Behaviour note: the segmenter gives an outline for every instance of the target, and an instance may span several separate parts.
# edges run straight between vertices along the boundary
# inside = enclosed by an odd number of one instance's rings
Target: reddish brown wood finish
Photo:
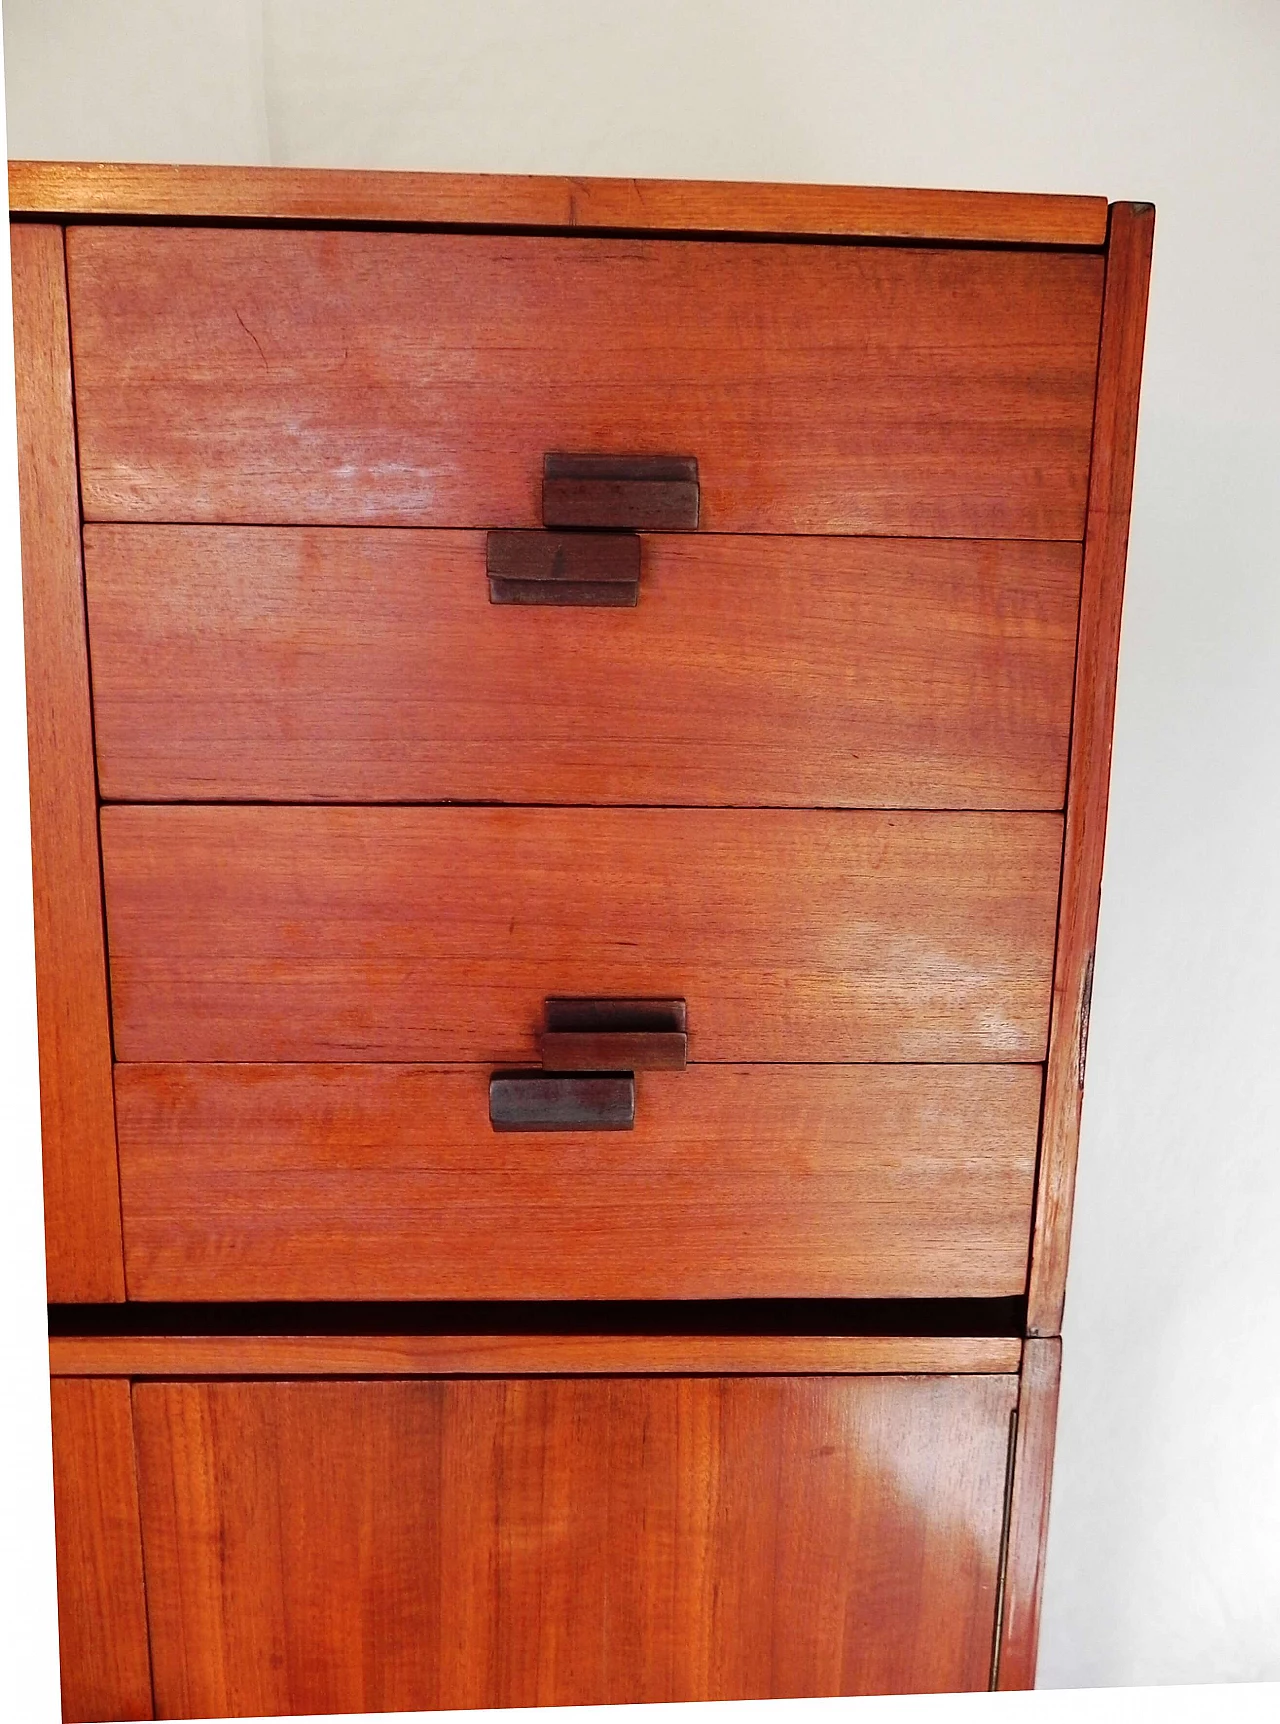
[[[493,1134],[487,1120],[488,1068],[161,1066],[117,1068],[128,1272],[133,1296],[151,1300],[850,1297],[991,1297],[1021,1294],[1025,1284],[1040,1086],[1039,1067],[704,1066],[639,1076],[634,1132]]]
[[[691,1058],[706,1061],[1041,1060],[1044,1056],[1062,825],[1053,814],[898,814],[736,810],[111,807],[101,815],[117,1057],[127,1061],[487,1060],[528,1066],[548,995],[670,995],[688,1000]]]
[[[143,1383],[134,1390],[157,1702],[163,1716],[712,1699],[985,1688],[990,1669],[1008,1420],[1015,1379],[973,1376],[941,1378],[608,1379],[333,1383]]]
[[[129,1388],[127,1382],[63,1378],[51,1384],[59,1623],[63,1720],[71,1721],[139,1720],[153,1717],[141,1540]]]
[[[996,1687],[1003,1689],[1029,1689],[1034,1688],[1061,1360],[1061,1341],[1056,1338],[1028,1339],[1023,1352],[1001,1618]]]
[[[54,1377],[93,1374],[100,1377],[504,1376],[699,1375],[998,1374],[1018,1371],[1023,1344],[1016,1338],[999,1336],[748,1335],[510,1334],[484,1335],[171,1335],[56,1337],[50,1339],[50,1367]]]
[[[35,927],[48,1290],[55,1301],[118,1301],[124,1296],[95,783],[62,230],[55,226],[16,227],[11,236]]]
[[[79,216],[335,221],[630,230],[640,232],[689,231],[1001,242],[1036,245],[1102,246],[1106,235],[1107,203],[1103,197],[782,184],[265,168],[15,161],[9,164],[10,206],[14,212]]]
[[[1060,915],[1028,1316],[1030,1334],[1055,1334],[1060,1330],[1065,1293],[1096,934],[1103,863],[1117,666],[1155,210],[1147,204],[1118,204],[1112,209],[1085,552]]]
[[[1064,798],[1080,571],[1076,545],[694,536],[645,539],[640,608],[632,613],[505,609],[487,602],[484,535],[401,531],[89,525],[84,532],[102,794],[118,800],[477,800],[1060,809]]]
[[[677,451],[699,461],[702,529],[725,532],[810,532],[1079,540],[1083,530],[1103,262],[1096,254],[363,232],[97,227],[67,232],[84,514],[98,520],[289,522],[491,528],[540,525],[543,454],[554,449],[610,454]]]

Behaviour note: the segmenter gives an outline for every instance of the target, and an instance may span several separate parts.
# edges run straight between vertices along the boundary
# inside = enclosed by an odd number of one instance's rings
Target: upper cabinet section
[[[1079,540],[1083,533],[1103,272],[1101,255],[1077,252],[427,233],[101,226],[69,229],[68,260],[84,514],[91,521],[537,527],[547,452],[684,455],[699,461],[702,531]]]

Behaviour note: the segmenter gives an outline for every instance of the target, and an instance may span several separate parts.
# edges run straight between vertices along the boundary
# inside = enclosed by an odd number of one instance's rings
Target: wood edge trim
[[[50,1371],[53,1377],[248,1376],[724,1375],[1009,1374],[1018,1370],[1022,1342],[1013,1337],[785,1336],[591,1336],[587,1335],[211,1336],[54,1337],[49,1340]]]
[[[1030,1339],[1025,1343],[1019,1391],[1005,1568],[995,1687],[1000,1690],[1034,1689],[1061,1363],[1061,1341],[1055,1337]]]
[[[48,1291],[53,1300],[121,1303],[126,1295],[98,815],[64,230],[52,222],[11,234],[24,625],[27,702]]]
[[[1029,1287],[1027,1332],[1035,1337],[1059,1334],[1063,1313],[1105,839],[1122,604],[1136,446],[1139,399],[1155,211],[1150,204],[1123,203],[1112,205],[1102,315],[1073,705],[1061,888]]]
[[[885,239],[1101,247],[1106,240],[1107,200],[1094,196],[800,184],[253,167],[18,160],[9,162],[10,210],[19,217],[341,221],[368,224],[515,226],[646,232],[719,232],[774,236]]]
[[[152,1621],[151,1587],[148,1575],[146,1544],[142,1519],[142,1499],[143,1485],[142,1468],[138,1445],[138,1426],[133,1382],[129,1382],[129,1405],[131,1444],[134,1478],[134,1491],[138,1515],[138,1535],[142,1583],[142,1601],[147,1640],[147,1664],[151,1693],[151,1718],[155,1719],[158,1715],[153,1648],[155,1644],[155,1634]]]
[[[54,1479],[60,1655],[63,1671],[64,1718],[154,1718],[154,1681],[145,1584],[145,1558],[131,1386],[114,1379],[82,1376],[51,1384],[50,1409]],[[75,1652],[88,1638],[108,1643],[115,1680],[105,1674],[99,1657],[96,1683],[76,1669]],[[87,1605],[90,1622],[67,1634],[68,1625]],[[132,1545],[136,1562],[129,1561],[125,1548]],[[106,1568],[102,1557],[117,1558]]]

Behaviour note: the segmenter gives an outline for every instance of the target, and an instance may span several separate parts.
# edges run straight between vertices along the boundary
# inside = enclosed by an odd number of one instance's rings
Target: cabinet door
[[[1013,1376],[958,1377],[586,1378],[425,1381],[153,1382],[134,1389],[157,1716],[168,1717],[478,1706],[663,1701],[985,1688],[990,1676]]]

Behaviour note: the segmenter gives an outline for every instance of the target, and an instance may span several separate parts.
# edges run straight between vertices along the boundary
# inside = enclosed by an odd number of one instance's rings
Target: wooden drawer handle
[[[696,530],[699,518],[699,486],[697,458],[685,456],[615,456],[551,453],[544,457],[543,500],[543,524],[548,527],[623,529],[639,532],[675,532]]]
[[[687,1011],[684,999],[549,997],[545,1002],[545,1030],[538,1039],[543,1068],[556,1071],[683,1070],[687,1060]]]
[[[635,1125],[635,1078],[631,1072],[612,1072],[572,1075],[533,1071],[495,1072],[490,1079],[489,1110],[491,1125],[498,1132],[631,1130]]]
[[[684,999],[654,998],[548,997],[545,1002],[545,1030],[539,1038],[543,1070],[495,1071],[490,1080],[489,1102],[490,1124],[497,1131],[630,1130],[635,1120],[635,1070],[647,1069],[684,1070],[687,1056],[687,1013]]]
[[[487,536],[486,561],[490,600],[496,604],[583,606],[635,606],[639,597],[640,541],[633,533],[580,531],[574,532],[509,529],[490,531]]]

